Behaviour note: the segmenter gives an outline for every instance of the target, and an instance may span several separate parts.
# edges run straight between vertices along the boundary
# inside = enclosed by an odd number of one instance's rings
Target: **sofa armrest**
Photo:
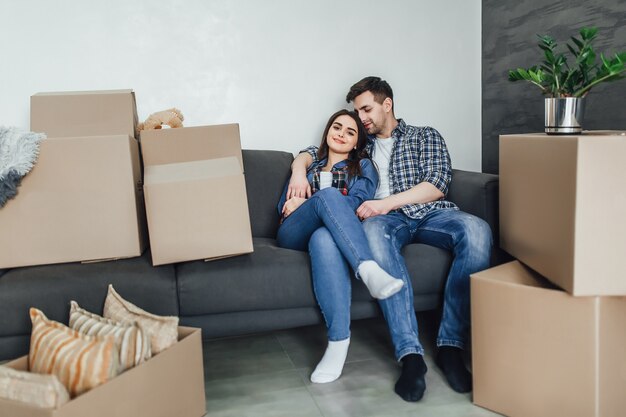
[[[491,228],[494,240],[494,245],[498,247],[499,239],[499,175],[459,170],[453,170],[452,180],[450,184],[447,199],[455,203],[462,210],[468,213],[478,216],[487,222]]]

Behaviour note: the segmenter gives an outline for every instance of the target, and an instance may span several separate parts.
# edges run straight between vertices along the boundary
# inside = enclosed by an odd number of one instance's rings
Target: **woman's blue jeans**
[[[470,303],[469,274],[488,268],[492,243],[491,229],[482,219],[461,211],[450,209],[439,209],[431,212],[421,219],[412,219],[398,212],[372,217],[362,223],[375,261],[391,275],[404,281],[404,288],[393,296],[379,302],[389,328],[397,360],[410,353],[424,354],[418,336],[418,327],[414,309],[412,284],[401,251],[406,244],[419,242],[449,250],[454,258],[445,284],[443,312],[437,340],[437,346],[449,345],[464,349],[469,341],[470,325]],[[332,242],[328,231],[321,229],[312,234],[309,245],[313,270],[319,272],[313,275],[317,298],[329,326],[329,338],[349,329],[349,303],[351,290],[349,270],[338,249]]]
[[[361,223],[355,213],[355,208],[349,204],[349,199],[344,196],[335,188],[329,187],[315,193],[283,221],[277,233],[277,242],[280,247],[304,251],[311,247],[310,252],[314,290],[327,323],[329,340],[333,341],[344,340],[350,336],[349,326],[350,318],[350,266],[355,272],[363,261],[374,259]],[[324,244],[311,246],[309,242],[321,233],[325,234]],[[324,295],[329,292],[342,292],[336,297],[330,298]],[[341,323],[340,328],[336,328],[336,323]],[[326,275],[330,275],[331,279],[326,279]],[[348,291],[344,291],[347,285]]]

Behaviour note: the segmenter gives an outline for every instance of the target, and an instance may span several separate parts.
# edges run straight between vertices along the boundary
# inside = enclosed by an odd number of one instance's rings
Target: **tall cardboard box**
[[[8,202],[0,211],[0,268],[6,268],[33,265],[121,258],[140,256],[145,246],[146,236],[138,142],[126,135],[49,138],[42,141],[38,160],[31,172],[23,178],[16,197]]]
[[[252,252],[253,248],[244,175],[238,124],[143,131],[141,135],[142,155],[145,167],[144,184],[147,217],[153,265],[158,265],[200,259],[212,259]]]
[[[120,135],[136,136],[135,130],[137,123],[137,116],[135,96],[131,89],[123,90],[84,91],[72,92],[46,92],[34,94],[31,98],[31,130],[35,132],[44,132],[49,137]]]
[[[472,352],[474,385],[472,398],[475,404],[509,416],[551,417],[555,416],[582,417],[622,417],[626,408],[626,305],[626,297],[575,297],[555,287],[542,277],[517,261],[471,275]]]
[[[626,264],[623,260],[626,250],[626,193],[623,188],[626,177],[626,132],[587,132],[576,136],[549,136],[544,134],[500,135],[500,247],[573,295],[626,295]]]
[[[199,417],[205,415],[206,407],[201,338],[201,333],[199,329],[179,327],[179,342],[142,364],[125,372],[105,383],[73,399],[56,409],[46,409],[29,406],[18,402],[0,399],[0,416],[23,417]],[[20,370],[28,370],[28,362],[26,356],[5,365]]]

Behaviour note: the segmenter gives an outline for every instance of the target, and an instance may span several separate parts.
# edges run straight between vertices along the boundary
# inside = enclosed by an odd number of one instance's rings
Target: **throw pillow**
[[[136,323],[120,323],[89,312],[81,308],[76,301],[71,301],[69,321],[69,327],[84,334],[92,336],[105,336],[112,335],[115,339],[116,345],[119,351],[120,367],[119,371],[122,372],[135,366],[143,362],[151,357],[150,342],[146,333],[142,331]]]
[[[45,408],[57,408],[70,400],[68,392],[55,375],[42,375],[13,369],[9,367],[0,365],[0,398],[2,398],[29,404],[35,406]]]
[[[50,320],[39,310],[31,307],[30,314],[32,325],[29,356],[29,368],[31,372],[56,375],[61,383],[68,389],[70,396],[74,397],[107,381],[116,375],[119,364],[118,353],[113,336],[101,337],[84,335],[58,322]]]
[[[124,299],[115,291],[112,285],[109,285],[108,292],[105,302],[103,315],[106,318],[125,323],[132,322],[137,322],[141,329],[149,335],[152,353],[156,354],[166,349],[177,342],[178,334],[178,326],[179,318],[175,316],[160,316],[149,313],[145,311]]]

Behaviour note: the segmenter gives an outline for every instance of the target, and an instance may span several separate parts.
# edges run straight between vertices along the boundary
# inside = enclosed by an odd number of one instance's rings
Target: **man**
[[[402,247],[410,243],[423,243],[449,250],[454,258],[445,284],[443,311],[437,339],[438,350],[435,361],[450,385],[456,392],[469,392],[472,388],[472,377],[464,365],[463,350],[468,348],[470,328],[470,301],[469,274],[488,268],[492,239],[490,227],[481,219],[461,211],[451,202],[444,200],[451,177],[450,158],[444,141],[439,132],[430,127],[414,127],[395,117],[392,89],[387,82],[377,77],[366,77],[352,86],[346,97],[348,103],[352,102],[369,135],[368,151],[379,170],[379,185],[374,200],[364,202],[356,211],[361,219],[376,262],[390,275],[402,279],[405,284],[402,290],[390,297],[379,302],[389,328],[397,359],[402,362],[402,373],[395,386],[395,392],[407,401],[420,401],[425,390],[425,375],[427,368],[423,358],[424,351],[418,339],[418,327],[414,309],[412,284],[401,252]],[[316,157],[315,151],[309,149],[296,158],[293,165],[294,174],[302,172]],[[290,191],[293,195],[306,193],[304,182],[295,180]],[[324,245],[326,242],[312,241],[310,245]]]

